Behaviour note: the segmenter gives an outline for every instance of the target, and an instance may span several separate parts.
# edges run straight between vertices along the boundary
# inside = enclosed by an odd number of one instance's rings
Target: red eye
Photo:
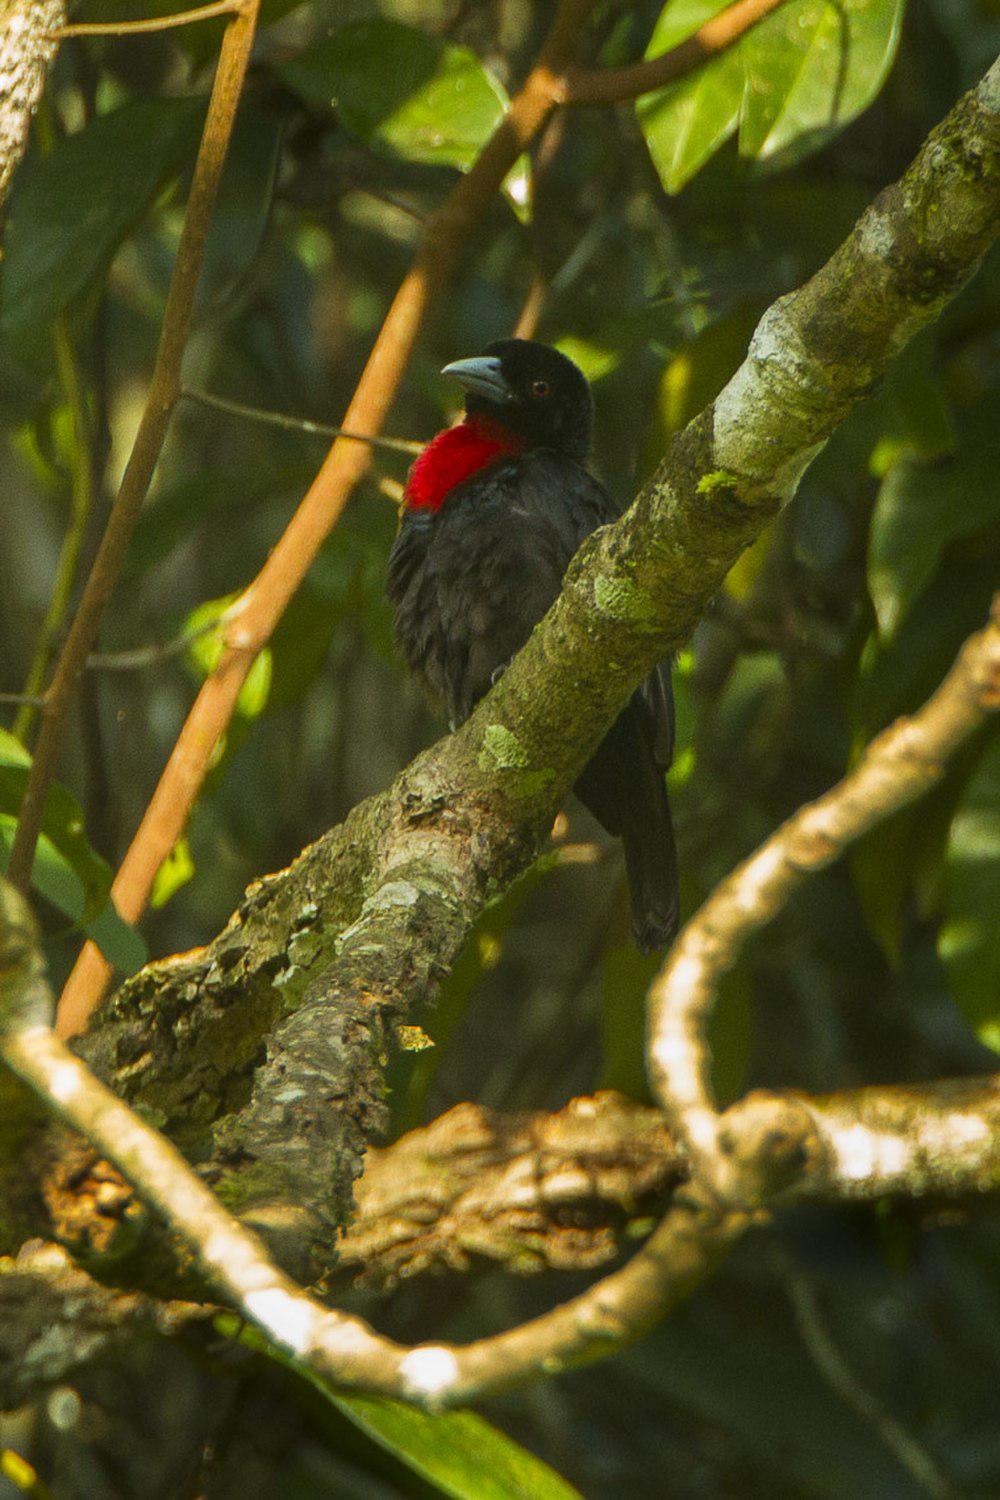
[[[537,379],[532,384],[531,388],[533,396],[539,398],[543,398],[549,396],[550,387],[548,382],[543,379]]]

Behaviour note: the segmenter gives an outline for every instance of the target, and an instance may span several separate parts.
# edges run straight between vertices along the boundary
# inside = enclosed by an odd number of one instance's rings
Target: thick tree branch
[[[412,1131],[388,1148],[368,1151],[349,1229],[336,1248],[336,1285],[344,1276],[359,1287],[390,1288],[400,1280],[431,1272],[467,1272],[492,1264],[521,1275],[543,1269],[580,1270],[602,1265],[618,1255],[627,1224],[661,1207],[686,1172],[661,1114],[608,1092],[575,1100],[554,1115],[504,1116],[472,1104],[460,1104],[426,1128]]]
[[[1000,703],[1000,595],[989,624],[966,643],[949,675],[919,712],[894,724],[871,742],[856,768],[822,797],[800,809],[718,887],[680,935],[650,993],[649,1062],[653,1088],[697,1158],[707,1169],[720,1166],[716,1136],[719,1119],[712,1095],[705,1030],[721,978],[734,966],[748,938],[771,921],[807,879],[836,860],[848,845],[891,814],[923,794],[941,778],[950,759]]]
[[[499,1336],[458,1347],[400,1345],[375,1333],[363,1320],[324,1307],[273,1265],[257,1236],[230,1216],[172,1145],[110,1092],[49,1028],[52,1001],[27,907],[11,884],[0,880],[0,1057],[64,1122],[80,1132],[137,1187],[143,1198],[191,1249],[206,1280],[286,1355],[308,1366],[314,1374],[335,1383],[401,1396],[429,1405],[466,1401],[480,1393],[583,1356],[594,1357],[641,1331],[702,1279],[747,1217],[742,1211],[721,1213],[702,1197],[677,1195],[672,1212],[626,1269],[553,1313]]]
[[[356,807],[344,825],[314,844],[286,871],[254,885],[225,931],[205,950],[152,965],[118,991],[87,1038],[86,1055],[119,1093],[147,1108],[198,1162],[215,1157],[213,1178],[236,1207],[305,1204],[302,1228],[325,1246],[358,1174],[368,1133],[381,1117],[381,1070],[385,1052],[412,1009],[432,997],[484,904],[522,870],[544,837],[553,803],[648,666],[683,638],[743,547],[761,530],[834,424],[822,395],[837,417],[875,381],[893,349],[959,287],[998,228],[998,65],[932,135],[902,183],[883,194],[831,261],[811,282],[765,314],[747,361],[719,399],[680,436],[657,475],[622,521],[596,535],[577,560],[560,601],[466,727],[414,761],[387,792]],[[260,1050],[270,1036],[271,1060],[254,1074]],[[328,1087],[316,1088],[319,1061]],[[738,456],[741,469],[719,466]]]

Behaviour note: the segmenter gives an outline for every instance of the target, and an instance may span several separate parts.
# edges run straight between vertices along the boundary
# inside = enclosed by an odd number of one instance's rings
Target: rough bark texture
[[[54,1245],[27,1246],[16,1259],[0,1258],[0,1409],[9,1410],[72,1375],[76,1368],[118,1343],[128,1341],[140,1332],[171,1332],[190,1320],[208,1316],[211,1311],[188,1304],[165,1305],[134,1294],[122,1294],[99,1284],[74,1265],[67,1254]]]
[[[357,1189],[355,1217],[338,1250],[338,1280],[345,1275],[357,1286],[388,1290],[402,1279],[430,1272],[466,1272],[492,1264],[521,1275],[543,1270],[585,1270],[608,1263],[619,1253],[624,1239],[652,1212],[661,1213],[669,1194],[685,1173],[660,1111],[637,1105],[610,1092],[574,1100],[559,1113],[512,1117],[462,1103],[424,1129],[413,1131],[388,1149],[370,1151]]]
[[[48,34],[65,23],[66,11],[63,0],[0,0],[0,211],[6,198],[12,176],[26,149],[32,117],[40,99],[48,69],[59,44]]]
[[[417,759],[384,794],[366,803],[284,872],[254,886],[224,933],[203,951],[154,965],[121,989],[97,1017],[84,1050],[102,1075],[204,1164],[228,1201],[262,1215],[293,1193],[307,1236],[322,1242],[341,1221],[370,1129],[381,1117],[381,1069],[388,1044],[413,1007],[430,998],[484,904],[520,871],[539,847],[554,805],[639,679],[686,636],[734,561],[793,492],[802,472],[849,409],[871,389],[895,352],[959,290],[1000,228],[1000,69],[998,63],[931,136],[903,180],[880,196],[835,256],[804,288],[777,303],[761,320],[746,361],[722,394],[675,442],[657,473],[622,521],[595,534],[577,557],[558,603],[465,727]]]

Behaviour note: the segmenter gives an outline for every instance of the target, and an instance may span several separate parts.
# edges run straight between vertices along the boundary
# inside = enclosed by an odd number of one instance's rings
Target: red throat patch
[[[406,502],[409,508],[437,512],[452,489],[457,485],[499,457],[521,453],[525,446],[524,440],[500,425],[477,417],[440,432],[427,446],[412,465],[406,485]]]

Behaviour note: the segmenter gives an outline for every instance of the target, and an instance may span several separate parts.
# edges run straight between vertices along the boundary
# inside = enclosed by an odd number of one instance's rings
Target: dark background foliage
[[[780,105],[742,148],[724,143],[733,59],[651,105],[573,111],[548,142],[529,223],[517,183],[484,223],[420,345],[390,430],[423,440],[454,415],[438,369],[512,329],[533,275],[548,283],[538,335],[576,357],[594,383],[598,417],[594,462],[617,499],[627,502],[673,432],[733,373],[760,311],[811,273],[997,49],[1000,25],[993,0],[857,0],[840,13],[849,45],[838,54],[825,28],[835,7],[792,0],[781,27],[815,28],[815,56],[839,66],[845,128],[826,129],[828,75],[781,53],[782,31],[758,42]],[[970,1495],[1000,1490],[1000,1221],[986,1209],[802,1211],[740,1252],[715,1282],[630,1355],[495,1404],[491,1416],[590,1495],[906,1497],[932,1492],[886,1443],[886,1411]],[[834,781],[873,733],[926,696],[986,609],[1000,551],[1000,284],[994,259],[806,474],[798,498],[740,564],[676,666],[680,743],[672,778],[688,911],[785,816]],[[550,9],[520,0],[264,3],[264,20],[216,217],[184,376],[189,387],[322,422],[338,421],[426,215],[474,153],[536,48]],[[0,305],[0,688],[16,692],[27,680],[67,528],[90,554],[141,408],[218,32],[215,23],[166,36],[63,45],[9,210]],[[1000,738],[984,733],[930,798],[889,822],[808,889],[754,946],[728,986],[714,1038],[721,1090],[795,1083],[814,1089],[990,1070],[1000,1038]],[[407,459],[382,453],[245,688],[240,713],[142,932],[152,955],[195,946],[219,930],[250,880],[285,863],[441,731],[392,654],[381,579],[396,512],[379,479],[402,480]],[[653,968],[629,947],[621,860],[576,806],[563,839],[580,857],[542,865],[489,913],[424,1026],[438,1045],[390,1075],[394,1133],[470,1097],[503,1109],[551,1107],[603,1085],[643,1098],[642,1001]],[[450,1493],[380,1450],[292,1376],[224,1340],[151,1343],[82,1371],[76,1387],[0,1426],[60,1497]],[[103,630],[102,652],[171,641],[209,621],[263,560],[324,452],[323,442],[184,401]],[[54,828],[40,893],[49,959],[58,980],[103,903],[103,865],[121,857],[216,643],[210,632],[141,670],[90,671],[60,774],[84,809],[84,847]],[[400,1338],[463,1337],[515,1321],[572,1290],[564,1279],[495,1276],[408,1287],[371,1315]],[[651,36],[659,4],[598,5],[590,54],[605,64],[636,57]],[[824,1364],[825,1338],[874,1410],[863,1416]],[[0,839],[8,838],[19,782],[0,782]],[[92,0],[79,19],[138,14],[125,0]],[[136,939],[103,928],[120,962],[138,959]],[[0,772],[20,758],[8,732]]]

